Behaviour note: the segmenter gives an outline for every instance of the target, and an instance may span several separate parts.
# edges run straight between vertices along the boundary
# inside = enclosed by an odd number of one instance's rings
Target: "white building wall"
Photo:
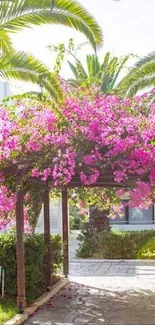
[[[51,234],[58,234],[62,235],[62,208],[61,199],[59,200],[51,200],[50,205],[50,228]],[[132,231],[149,230],[154,229],[155,231],[155,224],[154,224],[150,222],[146,223],[142,223],[136,224],[137,223],[124,224],[112,223],[111,226],[112,229],[123,231]],[[44,226],[43,207],[36,227],[36,233],[43,233],[44,231]]]
[[[13,95],[11,91],[8,83],[6,82],[0,81],[0,102],[1,104],[2,100],[12,95]]]
[[[149,230],[155,230],[155,224],[113,224],[112,226],[111,224],[111,228],[112,230],[127,231],[134,231]]]
[[[61,200],[51,200],[50,203],[50,228],[51,234],[62,234],[62,207]],[[35,233],[44,233],[44,216],[43,207],[42,210],[40,214],[36,228]]]

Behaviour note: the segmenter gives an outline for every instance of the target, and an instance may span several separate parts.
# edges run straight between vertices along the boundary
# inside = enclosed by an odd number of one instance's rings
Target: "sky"
[[[155,7],[155,0],[78,0],[96,19],[102,28],[104,37],[104,43],[102,48],[100,49],[99,54],[101,59],[107,51],[111,51],[114,54],[120,56],[131,53],[136,54],[139,56],[143,56],[154,50],[155,30],[155,21],[154,17]],[[72,29],[66,27],[53,25],[51,26],[47,25],[33,28],[34,29],[27,29],[17,34],[12,37],[14,45],[17,50],[23,50],[31,53],[40,59],[52,69],[55,59],[55,55],[48,50],[48,45],[56,45],[60,43],[63,43],[67,45],[69,38],[73,38],[76,45],[86,41],[85,37],[81,34]],[[90,46],[85,46],[79,55],[79,58],[83,61],[86,54],[93,52]],[[67,63],[63,66],[62,75],[66,78],[71,76]],[[25,87],[23,84],[18,84],[18,89]]]

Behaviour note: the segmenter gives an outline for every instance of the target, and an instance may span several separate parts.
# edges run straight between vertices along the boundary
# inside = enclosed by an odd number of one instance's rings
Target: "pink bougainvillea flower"
[[[3,172],[6,167],[11,166],[22,169],[28,172],[23,177],[37,177],[45,181],[51,180],[53,186],[67,185],[78,175],[82,184],[87,186],[95,184],[100,179],[106,177],[107,170],[110,171],[112,180],[117,185],[129,184],[128,188],[121,191],[123,196],[128,192],[131,205],[145,207],[154,201],[155,193],[154,189],[155,181],[155,105],[151,99],[155,92],[155,88],[148,93],[129,99],[122,99],[116,96],[104,96],[96,92],[95,84],[91,94],[86,88],[80,91],[80,95],[75,97],[73,93],[65,93],[65,100],[62,106],[56,107],[36,102],[33,103],[28,100],[23,103],[17,103],[17,109],[19,112],[16,118],[5,108],[0,108],[0,223],[1,228],[6,221],[6,214],[14,215],[16,201],[15,184],[6,179]]]

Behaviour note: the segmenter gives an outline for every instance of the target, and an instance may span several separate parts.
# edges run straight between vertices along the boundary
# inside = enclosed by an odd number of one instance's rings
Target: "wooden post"
[[[68,205],[67,194],[67,190],[66,188],[62,190],[62,214],[63,232],[63,266],[63,272],[66,277],[68,276],[69,272],[69,255],[68,238]]]
[[[155,221],[155,217],[154,204],[152,206],[152,222],[154,225]]]
[[[24,222],[23,203],[24,200],[23,195],[23,191],[24,190],[20,189],[17,193],[16,212],[16,225],[17,245],[17,293],[17,306],[19,313],[23,313],[26,306],[25,289],[25,265],[24,246]]]
[[[46,278],[46,282],[47,290],[49,291],[51,287],[52,282],[51,275],[52,270],[51,265],[51,250],[50,233],[50,208],[49,203],[50,205],[49,194],[49,190],[50,189],[46,188],[44,194],[44,236],[46,248],[45,268]]]

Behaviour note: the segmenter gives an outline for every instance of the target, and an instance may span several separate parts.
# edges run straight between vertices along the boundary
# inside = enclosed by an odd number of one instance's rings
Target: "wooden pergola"
[[[18,187],[16,207],[16,224],[17,246],[17,306],[19,313],[23,312],[26,306],[25,272],[24,240],[24,200],[23,189],[20,185],[23,178],[27,173],[26,170],[18,169],[14,167],[8,167],[3,170],[4,175],[14,175],[16,178],[16,183]],[[46,287],[48,292],[52,285],[51,255],[50,240],[50,212],[49,205],[50,201],[49,194],[51,189],[55,187],[52,179],[50,178],[46,181],[44,181],[39,178],[33,178],[31,177],[27,179],[27,182],[40,183],[44,188],[44,235],[45,243],[47,248],[46,253],[45,269],[46,281]],[[70,183],[63,187],[59,187],[62,192],[62,214],[63,253],[63,270],[64,276],[68,277],[69,271],[69,254],[68,250],[69,246],[68,233],[68,195],[67,191],[71,188],[84,187],[84,186],[80,179],[80,170],[81,169],[77,170]],[[109,168],[105,168],[102,172],[100,170],[100,176],[98,180],[95,184],[89,185],[87,187],[97,187],[110,188],[117,187],[121,188],[133,186],[133,182],[137,176],[133,176],[128,182],[119,184],[114,181],[114,177],[112,172]]]

